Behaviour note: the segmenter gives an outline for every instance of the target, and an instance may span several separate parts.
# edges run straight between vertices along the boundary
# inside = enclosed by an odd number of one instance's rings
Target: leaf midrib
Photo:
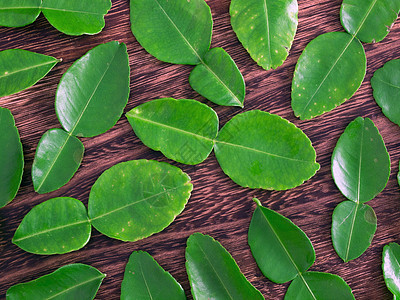
[[[271,39],[270,35],[269,20],[268,9],[267,4],[267,0],[264,0],[264,11],[266,19],[267,29],[268,48],[269,61],[272,66],[271,46]]]
[[[144,282],[149,296],[151,300],[153,300],[153,298],[149,287],[145,276],[143,270],[142,265],[140,260],[138,260],[139,267],[141,272],[142,277]]]
[[[347,241],[346,252],[344,261],[347,263],[350,250],[351,240],[352,242],[354,228],[358,210],[361,204],[357,203],[354,211],[354,215],[353,215],[350,229],[349,238]]]
[[[19,69],[15,71],[9,72],[7,74],[3,73],[4,74],[0,75],[0,79],[6,77],[19,73],[25,71],[32,69],[38,68],[46,65],[53,64],[57,63],[58,60],[55,59],[54,61],[44,63],[30,66],[25,68]]]

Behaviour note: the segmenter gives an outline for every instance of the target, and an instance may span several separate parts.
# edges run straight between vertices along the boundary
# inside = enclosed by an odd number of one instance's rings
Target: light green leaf
[[[194,100],[186,100],[188,99],[177,100],[170,98],[165,98],[147,102],[133,109],[126,114],[129,122],[137,135],[145,145],[157,151],[161,151],[166,157],[185,164],[197,164],[205,160],[213,149],[214,144],[214,140],[218,133],[218,117],[216,113],[206,105]]]
[[[137,160],[117,164],[106,171],[100,176],[91,189],[88,206],[89,216],[94,227],[99,231],[107,236],[125,241],[135,241],[149,236],[162,230],[172,223],[176,216],[182,212],[190,196],[193,186],[190,182],[189,176],[178,168],[168,164],[155,161]]]
[[[108,43],[99,45],[91,50],[73,64],[63,76],[59,84],[56,96],[55,107],[60,122],[65,129],[73,135],[77,136],[90,137],[98,135],[110,129],[120,118],[127,103],[129,94],[130,73],[127,50],[125,44],[113,41]]]
[[[377,219],[374,211],[370,206],[363,204],[358,204],[351,201],[344,201],[335,208],[332,218],[332,240],[335,250],[341,259],[345,262],[355,259],[364,253],[371,243],[377,227]]]
[[[210,9],[204,0],[176,0],[172,1],[168,0],[131,0],[130,4],[131,20],[131,28],[134,35],[138,41],[145,49],[145,50],[158,59],[166,62],[178,64],[188,64],[195,65],[201,63],[203,58],[209,49],[211,41],[212,29],[212,18]]]
[[[262,206],[258,199],[254,199],[258,205],[253,215],[250,225],[248,235],[248,242],[254,257],[259,267],[265,276],[272,281],[278,283],[284,283],[293,279],[298,275],[306,271],[315,262],[315,252],[310,240],[303,231],[288,219],[276,212]]]
[[[162,300],[169,299],[173,300],[186,299],[184,291],[179,283],[167,272],[146,252],[138,251],[131,254],[130,258],[125,270],[124,277],[121,288],[121,300],[131,300],[135,299],[146,300]]]
[[[264,299],[261,293],[251,285],[240,271],[238,266],[232,257],[222,245],[209,236],[198,233],[194,233],[188,238],[186,252],[186,267],[191,287],[192,294],[194,299],[249,299]]]
[[[0,26],[13,27],[21,27],[33,23],[39,15],[41,11],[40,8],[42,0],[4,0],[0,2]]]
[[[363,42],[367,43],[378,42],[384,39],[387,35],[392,25],[395,21],[400,11],[400,0],[365,0],[361,1],[357,0],[344,0],[341,7],[340,16],[341,22],[346,31],[355,36]]]
[[[347,100],[350,99],[360,86],[364,78],[366,71],[366,58],[364,49],[361,43],[349,34],[340,32],[331,32],[319,36],[313,40],[306,46],[297,63],[292,84],[292,107],[296,116],[303,120],[313,118],[333,109]]]
[[[14,199],[19,189],[22,179],[24,164],[23,150],[18,131],[12,114],[8,109],[0,107],[0,185],[0,208],[5,206],[8,203]]]
[[[337,143],[332,156],[332,176],[337,186],[344,196],[357,203],[363,203],[372,199],[383,190],[387,183],[390,173],[390,159],[383,140],[378,130],[370,119],[358,117],[349,124],[340,138]]]
[[[80,264],[71,264],[62,267],[51,273],[29,282],[15,285],[8,289],[7,294],[7,300],[43,299],[55,299],[53,300],[69,299],[90,300],[94,298],[100,286],[102,281],[106,275],[101,273],[95,268],[88,265]]]
[[[80,201],[72,198],[53,198],[36,206],[26,215],[17,229],[12,240],[12,242],[22,249],[30,253],[46,255],[66,253],[80,249],[86,245],[90,238],[91,232],[91,225],[88,219],[86,208]]]
[[[32,167],[32,179],[35,191],[41,194],[47,193],[56,190],[69,182],[81,164],[84,152],[84,146],[79,139],[61,129],[51,129],[43,135],[37,147],[34,161]]]
[[[59,61],[56,58],[20,49],[8,49],[0,52],[0,97],[13,94],[23,90],[32,86],[45,76]]]
[[[316,160],[316,154],[311,142],[305,134],[292,123],[278,116],[261,111],[256,110],[240,114],[231,119],[221,130],[216,140],[215,149],[216,158],[225,173],[238,184],[244,187],[280,190],[290,189],[299,185],[313,176],[320,167]]]
[[[286,59],[289,53],[297,29],[298,19],[298,7],[297,0],[232,0],[230,8],[231,22],[233,28],[239,40],[252,57],[255,62],[266,70],[279,67]]]
[[[395,299],[400,296],[400,246],[396,243],[391,243],[384,246],[383,251],[382,257],[383,261],[382,266],[383,274],[387,288],[393,293]]]

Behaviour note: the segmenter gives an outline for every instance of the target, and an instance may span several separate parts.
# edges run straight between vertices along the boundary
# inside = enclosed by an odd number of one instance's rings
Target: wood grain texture
[[[232,117],[241,112],[240,108],[220,107],[208,102],[191,89],[188,82],[188,76],[193,67],[163,63],[146,53],[132,35],[130,29],[128,0],[113,0],[113,6],[106,18],[106,28],[99,35],[74,37],[64,35],[51,27],[42,15],[31,25],[21,28],[0,28],[0,50],[20,48],[64,59],[46,77],[33,87],[14,95],[0,98],[0,106],[10,109],[14,115],[22,138],[26,164],[21,188],[15,200],[0,211],[0,298],[4,298],[7,289],[12,285],[34,279],[69,263],[86,263],[107,274],[96,299],[118,299],[125,266],[132,251],[137,250],[147,251],[181,283],[190,300],[190,289],[184,265],[184,252],[187,238],[191,233],[199,232],[213,236],[233,255],[245,276],[269,299],[282,299],[289,284],[274,284],[264,277],[256,265],[247,243],[247,231],[255,205],[251,198],[257,196],[264,205],[291,219],[309,236],[316,250],[317,260],[310,270],[334,273],[343,277],[352,289],[357,299],[392,299],[385,286],[381,270],[381,254],[384,245],[390,242],[400,242],[400,190],[396,180],[400,155],[400,128],[385,117],[373,99],[370,80],[374,72],[388,60],[400,58],[400,21],[396,22],[388,36],[379,44],[364,44],[368,62],[367,76],[355,96],[333,111],[308,121],[299,121],[294,115],[290,105],[291,82],[296,61],[307,44],[320,34],[332,31],[344,31],[339,20],[340,0],[299,0],[299,28],[290,54],[286,62],[276,70],[266,71],[257,66],[240,44],[231,28],[229,14],[229,0],[207,0],[213,14],[214,26],[212,47],[222,47],[233,57],[244,76],[247,88],[244,110],[259,109],[280,115],[300,127],[310,138],[316,150],[321,169],[313,178],[295,189],[279,192],[247,189],[236,186],[220,169],[213,154],[202,165],[188,166],[167,160],[161,153],[150,150],[135,136],[125,117],[106,133],[94,138],[82,139],[86,149],[82,165],[72,180],[60,190],[44,195],[37,195],[33,189],[30,173],[36,147],[42,134],[49,129],[60,127],[54,108],[54,99],[57,85],[62,75],[74,61],[96,45],[113,40],[118,40],[127,43],[131,69],[131,93],[126,111],[151,99],[166,97],[195,99],[206,103],[217,111],[222,126]],[[34,206],[53,197],[75,197],[87,205],[90,188],[103,171],[120,162],[142,158],[168,162],[181,168],[191,176],[195,189],[184,212],[165,231],[138,242],[126,243],[108,238],[94,230],[89,244],[79,251],[57,256],[37,256],[23,251],[11,243],[11,238],[25,214]],[[337,204],[345,200],[333,182],[330,169],[331,154],[339,137],[350,121],[359,116],[371,118],[379,129],[390,153],[392,170],[388,185],[383,192],[369,203],[374,209],[378,218],[378,228],[371,247],[358,259],[343,264],[333,249],[330,234],[332,213]]]

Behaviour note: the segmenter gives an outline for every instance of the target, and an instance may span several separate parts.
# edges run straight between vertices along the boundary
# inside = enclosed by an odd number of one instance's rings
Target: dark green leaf
[[[40,14],[40,8],[42,0],[4,0],[0,2],[0,26],[15,27],[21,27],[33,23]]]
[[[187,242],[186,255],[186,267],[194,299],[264,299],[261,293],[251,285],[240,271],[238,266],[232,257],[221,244],[209,236],[198,233],[194,233],[189,238]]]
[[[396,243],[391,243],[384,246],[382,257],[383,261],[382,267],[383,271],[383,274],[387,288],[394,294],[394,298],[400,297],[400,246]]]

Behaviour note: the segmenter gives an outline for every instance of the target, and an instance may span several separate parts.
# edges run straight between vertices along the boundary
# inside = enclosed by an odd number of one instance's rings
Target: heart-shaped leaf
[[[256,110],[240,114],[231,119],[220,131],[215,143],[215,153],[218,161],[224,172],[236,183],[244,187],[280,190],[290,189],[299,185],[313,176],[320,167],[316,160],[316,154],[311,142],[305,134],[292,123],[278,116],[261,111]]]
[[[8,49],[0,52],[0,97],[13,94],[23,90],[32,86],[45,76],[59,61],[56,58],[20,49]]]
[[[315,262],[315,251],[309,239],[303,231],[288,219],[276,212],[262,206],[258,199],[253,199],[257,202],[257,207],[253,215],[250,225],[248,235],[248,242],[254,257],[259,267],[265,276],[272,281],[278,283],[284,283],[294,279],[299,274],[305,272]]]
[[[0,2],[0,26],[13,27],[21,27],[33,23],[39,15],[41,11],[40,7],[43,0],[7,0]]]
[[[297,0],[232,0],[230,8],[231,22],[233,28],[239,40],[255,62],[266,70],[279,67],[286,59],[288,55],[297,29],[298,19],[298,7]]]
[[[181,299],[186,299],[184,291],[180,284],[167,272],[146,252],[138,251],[131,254],[130,258],[125,270],[124,277],[121,288],[121,300],[130,299],[151,299],[155,300],[174,299],[178,300]]]
[[[333,109],[353,96],[360,86],[364,78],[366,71],[366,58],[364,49],[361,43],[349,34],[341,32],[331,32],[319,36],[313,40],[306,46],[297,63],[292,84],[292,107],[296,116],[303,120],[315,117]]]
[[[77,136],[90,137],[98,135],[105,132],[115,125],[118,120],[121,116],[128,100],[129,93],[130,73],[127,50],[125,44],[113,41],[108,43],[99,45],[91,50],[73,64],[62,77],[57,90],[55,105],[57,115],[63,127],[71,134]]]
[[[383,271],[383,274],[387,288],[392,292],[395,298],[400,298],[400,246],[396,243],[391,243],[384,246],[383,251],[382,257],[383,261],[382,267]]]
[[[370,206],[363,204],[358,204],[351,201],[344,201],[335,208],[332,218],[332,240],[335,250],[339,256],[345,262],[355,259],[365,252],[366,249],[370,246],[377,227],[377,219],[374,211]]]
[[[18,131],[15,125],[15,122],[12,114],[8,109],[0,107],[0,185],[0,208],[3,207],[8,203],[14,199],[19,189],[22,179],[24,164],[23,150]]]
[[[378,130],[370,119],[358,117],[348,125],[344,132],[339,139],[333,152],[332,159],[332,176],[337,186],[344,196],[357,203],[363,203],[372,199],[383,190],[387,183],[390,173],[390,159],[383,140]]]
[[[81,164],[84,152],[84,146],[79,139],[61,129],[51,129],[44,134],[38,144],[32,168],[32,179],[35,191],[41,194],[47,193],[56,190],[66,184],[73,176]]]
[[[41,299],[68,299],[93,300],[100,286],[102,281],[106,275],[101,273],[95,268],[88,265],[80,264],[71,264],[62,267],[51,273],[29,282],[15,285],[8,289],[6,295],[8,300]]]
[[[392,25],[395,21],[400,11],[400,0],[365,0],[361,1],[357,0],[344,0],[341,7],[340,16],[341,22],[346,31],[366,43],[378,42],[384,39],[387,35]]]
[[[91,232],[91,225],[88,219],[86,208],[80,201],[72,198],[53,198],[34,207],[23,219],[15,233],[12,242],[22,249],[30,253],[46,255],[66,253],[80,249],[86,245],[90,238]]]
[[[190,182],[190,177],[178,168],[168,164],[155,161],[137,160],[117,164],[106,171],[100,176],[91,189],[88,206],[89,216],[94,227],[99,231],[107,236],[125,241],[134,241],[145,238],[166,228],[184,208],[190,196],[193,186]]]
[[[238,266],[232,257],[222,245],[209,236],[198,233],[194,233],[188,238],[186,252],[186,267],[191,287],[192,294],[195,299],[264,299],[261,293],[251,285],[240,271]]]
[[[216,113],[206,105],[194,100],[177,100],[170,98],[165,98],[148,102],[133,109],[126,114],[129,122],[137,135],[145,145],[157,151],[161,151],[166,157],[185,164],[197,164],[205,160],[213,149],[214,144],[214,140],[218,133],[218,117]]]

